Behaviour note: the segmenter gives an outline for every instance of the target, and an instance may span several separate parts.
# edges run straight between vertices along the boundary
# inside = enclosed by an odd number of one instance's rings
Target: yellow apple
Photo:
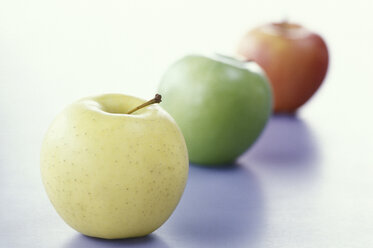
[[[50,200],[58,213],[68,225],[80,232],[89,236],[111,239],[144,236],[154,231],[166,221],[175,209],[184,191],[188,173],[188,158],[186,145],[180,130],[171,116],[158,105],[153,105],[137,110],[131,114],[126,114],[133,108],[144,103],[142,99],[120,94],[107,94],[99,96],[82,99],[68,106],[54,121],[46,133],[41,150],[41,172],[44,185]]]

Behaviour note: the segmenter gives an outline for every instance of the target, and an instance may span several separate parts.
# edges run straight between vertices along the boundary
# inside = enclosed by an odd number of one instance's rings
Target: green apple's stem
[[[130,114],[138,110],[147,106],[155,103],[160,103],[161,101],[161,97],[162,99],[161,95],[157,94],[156,94],[154,98],[136,107],[128,112],[127,114]]]

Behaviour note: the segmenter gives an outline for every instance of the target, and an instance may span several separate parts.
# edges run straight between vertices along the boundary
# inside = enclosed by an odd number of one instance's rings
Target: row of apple
[[[135,97],[118,94],[110,94],[85,98],[70,105],[55,119],[45,135],[41,151],[41,170],[43,182],[50,200],[57,211],[67,224],[85,235],[111,239],[143,236],[152,232],[165,222],[178,204],[187,180],[189,160],[196,163],[213,165],[229,163],[251,146],[261,132],[272,112],[272,85],[274,96],[274,111],[292,112],[309,98],[320,84],[325,74],[327,65],[327,53],[325,45],[320,37],[297,25],[282,23],[258,28],[243,38],[238,50],[248,60],[254,60],[267,71],[270,82],[262,69],[254,62],[247,62],[220,55],[209,56],[189,55],[174,63],[166,72],[161,80],[159,91],[163,96],[162,108],[158,104],[161,100],[160,94],[148,102]]]
[[[252,30],[243,37],[237,50],[242,60],[220,55],[210,56],[192,55],[184,57],[171,66],[162,78],[159,91],[164,97],[163,107],[173,116],[183,132],[187,145],[191,162],[207,165],[229,164],[252,145],[263,129],[271,113],[272,106],[275,113],[293,113],[311,97],[320,86],[326,74],[328,63],[328,51],[325,43],[320,36],[299,25],[284,22],[264,25]],[[260,69],[257,64],[261,66],[265,72]]]

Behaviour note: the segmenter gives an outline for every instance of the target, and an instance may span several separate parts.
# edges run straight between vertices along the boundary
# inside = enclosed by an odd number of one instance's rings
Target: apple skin
[[[265,74],[256,63],[252,62],[247,63],[223,56],[210,57],[199,55],[189,55],[179,60],[168,68],[162,78],[159,87],[159,92],[165,97],[161,104],[174,118],[184,134],[188,149],[190,162],[202,165],[219,165],[230,164],[253,144],[263,129],[271,113],[271,90]]]
[[[282,23],[271,23],[260,26],[248,32],[241,40],[236,52],[247,60],[251,60],[257,62],[266,72],[271,82],[274,96],[274,112],[293,113],[301,106],[308,101],[321,85],[326,75],[327,71],[329,58],[327,46],[321,36],[297,24],[284,22]]]
[[[147,235],[155,230],[167,220],[177,205],[182,195],[186,182],[189,168],[187,150],[184,139],[180,130],[169,114],[157,105],[152,105],[128,115],[129,110],[145,102],[139,98],[118,94],[108,94],[80,100],[67,107],[54,121],[45,135],[41,151],[41,172],[44,185],[50,200],[58,213],[69,226],[88,236],[110,239],[135,237]]]

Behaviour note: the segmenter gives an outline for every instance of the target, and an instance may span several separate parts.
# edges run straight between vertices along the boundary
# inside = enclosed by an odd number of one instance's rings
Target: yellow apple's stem
[[[138,110],[147,106],[155,103],[160,103],[161,101],[161,97],[162,99],[161,95],[157,94],[156,94],[154,98],[136,107],[128,112],[127,114],[130,114]]]

